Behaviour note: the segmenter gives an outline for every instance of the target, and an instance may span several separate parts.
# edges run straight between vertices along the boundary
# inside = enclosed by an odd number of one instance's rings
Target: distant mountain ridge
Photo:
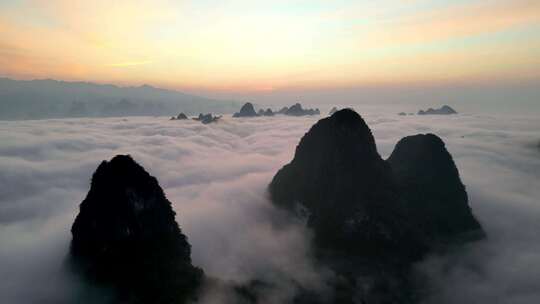
[[[229,113],[240,107],[240,103],[229,100],[217,100],[184,93],[177,91],[153,87],[148,85],[126,87],[122,87],[110,84],[99,84],[87,82],[69,82],[50,79],[34,80],[16,80],[0,77],[0,119],[4,120],[76,117],[98,117],[148,115],[169,115],[180,112],[194,114],[202,112]]]

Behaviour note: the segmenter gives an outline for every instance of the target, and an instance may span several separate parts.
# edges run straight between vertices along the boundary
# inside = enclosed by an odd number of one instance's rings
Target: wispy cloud
[[[0,65],[0,71],[7,76],[33,72],[37,77],[80,78],[103,81],[142,81],[171,85],[170,80],[183,81],[172,85],[195,88],[244,87],[247,91],[255,87],[285,88],[292,86],[312,87],[354,85],[370,83],[425,83],[431,80],[483,80],[500,77],[502,81],[537,77],[540,64],[537,59],[540,46],[540,3],[534,0],[437,1],[433,0],[382,0],[374,4],[364,1],[342,1],[330,4],[326,1],[304,1],[263,3],[255,1],[231,1],[226,4],[212,5],[203,1],[120,1],[113,3],[101,0],[91,2],[58,0],[46,1],[11,2],[0,10],[0,44],[9,45],[25,51],[26,59],[10,60],[8,69]],[[48,62],[32,58],[49,58]],[[435,61],[441,69],[433,69]],[[140,66],[138,70],[126,68]]]

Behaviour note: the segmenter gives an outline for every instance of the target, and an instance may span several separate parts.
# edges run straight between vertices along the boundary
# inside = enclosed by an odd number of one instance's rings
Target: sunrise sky
[[[0,76],[22,79],[49,78],[135,85],[146,83],[169,88],[226,91],[269,91],[292,88],[328,88],[380,84],[467,82],[502,82],[540,79],[540,0],[435,0],[321,1],[283,0],[263,1],[159,1],[83,1],[61,0],[35,1],[1,0],[0,5]]]

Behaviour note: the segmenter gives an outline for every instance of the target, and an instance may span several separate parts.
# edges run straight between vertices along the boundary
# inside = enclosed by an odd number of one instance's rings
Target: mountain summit
[[[466,191],[453,160],[441,139],[432,134],[407,137],[400,140],[388,161],[383,160],[379,154],[371,131],[361,116],[351,109],[343,109],[326,118],[320,120],[302,137],[291,162],[278,171],[269,185],[270,198],[274,204],[305,220],[314,233],[314,247],[319,260],[347,279],[347,283],[336,288],[336,302],[343,300],[361,299],[361,303],[416,303],[417,295],[409,279],[412,265],[433,250],[452,244],[482,238],[485,234],[470,210]]]
[[[361,253],[382,258],[399,250],[411,251],[402,253],[400,257],[410,257],[416,255],[414,246],[406,246],[413,243],[414,233],[405,234],[412,226],[406,215],[406,209],[401,201],[397,186],[394,181],[391,167],[378,154],[374,138],[369,128],[361,116],[351,109],[345,109],[318,121],[303,137],[297,147],[293,160],[282,168],[274,177],[269,187],[271,197],[274,203],[307,218],[307,224],[315,231],[315,240],[319,249]]]
[[[203,277],[203,272],[191,264],[190,245],[175,220],[175,213],[156,179],[147,172],[128,155],[117,155],[109,162],[103,161],[93,175],[90,190],[80,206],[80,210],[72,227],[72,239],[70,251],[70,257],[76,271],[90,282],[113,290],[122,303],[182,303],[192,299]]]
[[[483,237],[484,233],[479,223],[474,217],[468,204],[468,197],[464,186],[460,179],[458,170],[451,155],[447,150],[443,141],[437,136],[433,134],[419,134],[401,139],[397,144],[388,161],[391,166],[402,195],[409,208],[409,215],[419,226],[433,244],[446,244],[450,242],[474,239]]]
[[[247,102],[241,107],[240,111],[233,114],[233,117],[254,117],[258,116],[258,115],[255,110],[253,104],[249,102]]]

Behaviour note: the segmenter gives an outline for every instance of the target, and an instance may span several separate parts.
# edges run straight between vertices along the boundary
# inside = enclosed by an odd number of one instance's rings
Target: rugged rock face
[[[121,303],[185,303],[193,298],[203,276],[203,272],[191,264],[190,245],[175,220],[175,214],[156,179],[148,173],[128,155],[118,155],[108,162],[102,162],[93,175],[90,190],[80,206],[80,212],[77,216],[71,230],[73,237],[70,250],[70,261],[75,271],[79,273],[91,283],[113,290]]]
[[[319,121],[304,135],[296,149],[295,158],[275,175],[269,187],[271,198],[274,203],[306,217],[308,226],[314,229],[317,247],[325,249],[361,253],[365,256],[376,256],[382,260],[390,254],[402,250],[401,255],[407,259],[418,255],[417,249],[406,244],[417,244],[412,233],[406,234],[412,228],[405,215],[405,207],[401,204],[397,187],[394,183],[390,166],[379,156],[371,131],[360,116],[352,110],[345,109]]]
[[[447,150],[443,141],[437,136],[433,134],[422,134],[403,138],[397,144],[388,161],[391,166],[402,196],[406,201],[411,219],[419,226],[431,243],[442,244],[457,241],[465,241],[473,239],[482,238],[484,234],[480,225],[473,215],[468,203],[468,197],[452,157]]]
[[[353,110],[345,109],[317,122],[304,136],[297,147],[294,159],[275,175],[269,187],[271,198],[275,204],[305,215],[310,226],[315,230],[315,236],[323,245],[350,250],[360,250],[365,254],[370,241],[376,240],[372,249],[378,252],[386,249],[385,245],[405,246],[402,253],[411,253],[412,257],[420,255],[426,251],[415,251],[407,245],[414,241],[419,248],[427,249],[433,243],[446,243],[451,241],[475,239],[483,236],[482,228],[471,212],[466,191],[453,160],[441,139],[433,134],[409,136],[401,139],[388,161],[382,160],[376,149],[375,141],[370,130],[361,117]],[[374,227],[385,233],[373,234]]]
[[[254,117],[259,115],[255,112],[255,110],[253,104],[249,102],[247,102],[241,107],[240,111],[233,114],[233,117]]]
[[[447,105],[443,105],[441,108],[437,109],[430,108],[425,111],[421,110],[418,113],[418,115],[444,115],[457,114],[457,113],[454,109]]]
[[[320,120],[304,135],[297,147],[293,160],[277,172],[269,186],[270,197],[274,204],[290,211],[297,216],[305,219],[307,224],[314,232],[314,248],[319,259],[346,280],[335,286],[335,303],[417,303],[419,294],[410,278],[411,265],[434,249],[444,245],[481,238],[484,234],[481,227],[472,214],[468,204],[467,194],[461,181],[456,167],[442,140],[432,134],[407,137],[400,141],[388,161],[384,161],[378,153],[372,133],[360,115],[348,108],[337,112],[331,116]]]

